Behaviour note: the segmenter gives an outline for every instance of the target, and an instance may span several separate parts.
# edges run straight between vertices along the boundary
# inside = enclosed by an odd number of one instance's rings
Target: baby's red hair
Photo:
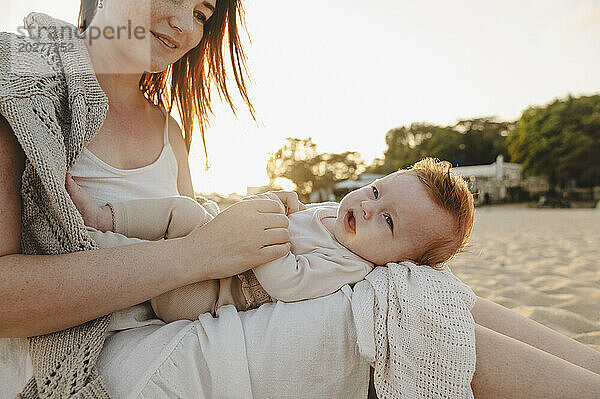
[[[463,250],[469,241],[473,225],[474,215],[474,200],[467,183],[460,177],[451,172],[452,165],[448,162],[428,157],[416,163],[407,169],[401,169],[400,172],[414,174],[425,187],[430,197],[439,207],[447,212],[452,216],[454,223],[451,236],[433,240],[425,245],[423,254],[413,261],[419,265],[428,265],[439,270],[439,265]]]

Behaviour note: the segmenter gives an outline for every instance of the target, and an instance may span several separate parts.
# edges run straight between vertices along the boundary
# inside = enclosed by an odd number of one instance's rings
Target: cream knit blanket
[[[447,267],[440,271],[408,262],[390,263],[385,267],[377,267],[362,281],[355,285],[352,300],[352,306],[357,332],[359,354],[374,367],[374,382],[378,398],[474,398],[470,385],[475,369],[475,344],[474,321],[470,311],[476,300],[476,296],[470,288],[453,275]]]

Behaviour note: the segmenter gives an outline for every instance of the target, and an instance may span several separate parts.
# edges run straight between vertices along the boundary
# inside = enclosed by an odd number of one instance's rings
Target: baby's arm
[[[198,224],[206,222],[212,218],[199,204],[189,198],[175,197],[153,200],[134,200],[114,203],[116,231],[112,232],[113,218],[109,207],[105,207],[108,211],[108,219],[103,221],[102,208],[98,207],[87,192],[76,184],[69,174],[67,175],[66,188],[86,224],[89,235],[102,248],[106,248],[133,244],[144,240],[128,237],[118,232],[137,235],[143,238],[160,238],[166,234],[168,239],[186,235],[194,229]],[[183,319],[196,319],[199,314],[214,311],[219,292],[219,282],[214,279],[195,283],[169,291],[150,300],[153,310],[159,317],[168,322]],[[210,212],[217,213],[218,209],[216,205],[208,208]],[[140,225],[136,225],[135,221],[140,221]],[[150,226],[146,231],[144,225]],[[106,225],[100,231],[101,225]]]
[[[186,236],[197,226],[205,223],[213,218],[203,208],[193,200],[187,197],[174,196],[154,199],[141,199],[110,203],[114,213],[114,224],[112,230],[101,231],[89,226],[87,227],[88,235],[102,248],[109,248],[133,244],[149,240],[151,241],[163,238],[176,238]],[[113,224],[112,215],[110,225]]]
[[[98,207],[87,191],[78,185],[67,172],[65,187],[76,207],[80,213],[89,232],[95,229],[104,232],[114,231],[128,237],[135,237],[148,240],[156,240],[164,237],[169,238],[183,237],[191,232],[197,225],[207,223],[218,211],[217,205],[209,201],[207,205],[208,211],[194,200],[188,197],[176,196],[152,199],[144,199],[116,202],[111,203],[110,206]],[[110,234],[96,234],[97,237],[110,237]]]
[[[287,302],[315,298],[333,293],[345,285],[362,280],[370,270],[365,264],[351,263],[344,265],[328,259],[326,255],[317,252],[301,255],[295,255],[291,251],[286,256],[256,267],[253,270],[261,285],[270,296],[276,299]]]
[[[204,208],[194,200],[188,197],[178,196],[160,198],[135,200],[111,203],[114,213],[114,223],[115,231],[129,236],[139,237],[150,240],[156,240],[163,237],[174,238],[186,236],[199,225],[203,225],[213,218]],[[185,319],[192,320],[197,319],[198,315],[207,312],[214,313],[215,307],[219,292],[219,283],[216,279],[198,282],[169,291],[151,299],[150,302],[155,314],[166,322]]]
[[[199,225],[203,225],[213,218],[201,205],[191,198],[183,196],[172,196],[167,197],[148,199],[140,199],[109,203],[113,210],[114,220],[114,231],[129,237],[135,237],[148,240],[157,240],[163,238],[176,238],[186,236]]]

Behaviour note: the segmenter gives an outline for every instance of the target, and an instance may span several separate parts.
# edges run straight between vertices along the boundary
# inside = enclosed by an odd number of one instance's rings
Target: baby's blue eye
[[[375,186],[372,186],[373,192],[376,200],[378,197],[378,191]]]
[[[392,230],[393,232],[393,221],[391,217],[386,215],[385,217],[386,221]]]
[[[207,18],[206,17],[204,14],[198,11],[196,13],[195,11],[195,16],[199,22],[203,23],[202,24],[206,23]]]

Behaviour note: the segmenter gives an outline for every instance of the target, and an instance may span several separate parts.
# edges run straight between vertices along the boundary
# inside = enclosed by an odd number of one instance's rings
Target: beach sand
[[[600,351],[600,209],[534,209],[519,205],[508,205],[478,208],[475,214],[475,223],[468,252],[457,255],[449,264],[453,272],[473,289],[476,294],[505,306],[593,348]]]

